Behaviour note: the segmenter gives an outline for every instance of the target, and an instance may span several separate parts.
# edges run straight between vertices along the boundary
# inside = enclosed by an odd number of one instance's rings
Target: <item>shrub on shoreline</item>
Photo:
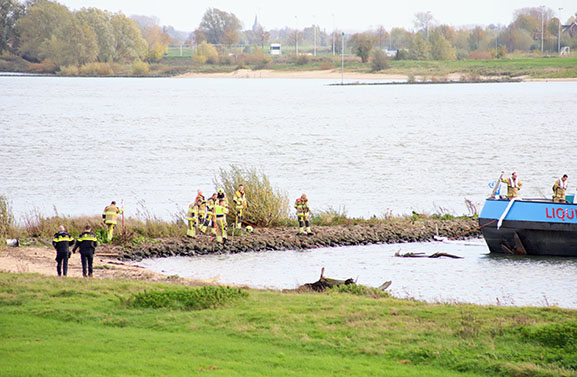
[[[230,216],[235,216],[233,197],[239,185],[243,183],[248,204],[244,217],[247,223],[263,227],[276,226],[287,223],[289,215],[289,200],[286,193],[272,186],[267,176],[262,172],[255,169],[243,168],[233,165],[228,170],[220,169],[218,174],[213,180],[215,187],[220,188],[224,190],[229,201],[230,212]]]
[[[14,230],[15,226],[15,221],[11,206],[6,196],[0,194],[0,243],[1,241],[0,247],[4,245],[6,240]]]

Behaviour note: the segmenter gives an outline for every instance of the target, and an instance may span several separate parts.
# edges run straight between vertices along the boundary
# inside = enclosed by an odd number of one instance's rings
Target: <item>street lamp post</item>
[[[560,47],[561,29],[561,10],[563,10],[563,8],[558,8],[559,12],[558,17],[558,54],[560,57],[561,53]]]

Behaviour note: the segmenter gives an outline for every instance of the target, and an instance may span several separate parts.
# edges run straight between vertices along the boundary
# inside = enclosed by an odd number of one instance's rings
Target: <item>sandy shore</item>
[[[341,71],[338,69],[307,71],[288,71],[266,70],[255,70],[244,69],[226,73],[188,73],[176,76],[178,78],[227,78],[250,79],[312,79],[341,80]],[[408,80],[408,76],[403,74],[370,73],[352,72],[344,72],[344,80],[351,80],[378,81],[387,80]],[[577,82],[577,78],[555,78],[545,79],[531,78],[527,76],[519,77],[522,81],[531,82]],[[463,76],[467,76],[467,74],[459,73],[451,73],[450,75],[441,75],[448,80],[457,81]],[[486,79],[498,79],[501,77],[486,77]],[[422,80],[422,76],[415,76],[415,79]]]
[[[312,71],[288,71],[266,70],[253,70],[243,69],[227,73],[187,73],[176,77],[181,78],[235,78],[286,79],[330,79],[341,80],[341,71],[337,69]],[[365,73],[345,72],[344,78],[348,80],[407,80],[407,75],[375,73],[376,74]]]
[[[99,248],[94,258],[93,265],[94,269],[93,278],[100,279],[114,279],[143,280],[169,282],[188,285],[211,284],[216,283],[219,277],[208,279],[197,280],[165,275],[147,270],[141,267],[135,266],[128,262],[122,262],[113,257],[99,255],[99,252],[106,254],[115,252],[106,248]],[[55,258],[56,254],[54,249],[46,247],[7,247],[0,250],[0,271],[15,273],[36,273],[49,276],[57,276]],[[68,277],[81,278],[82,274],[80,255],[76,253],[69,259]]]
[[[376,224],[340,225],[321,227],[313,227],[313,235],[299,235],[294,227],[256,228],[253,232],[230,237],[225,245],[215,242],[214,236],[207,234],[200,234],[194,239],[176,237],[157,239],[150,243],[143,243],[125,247],[107,244],[98,246],[94,261],[94,278],[144,280],[177,282],[183,284],[216,284],[219,277],[199,280],[185,279],[153,272],[138,266],[133,261],[157,257],[214,255],[218,254],[278,250],[301,250],[325,247],[362,245],[386,243],[423,242],[431,241],[437,235],[453,239],[464,239],[480,236],[478,220],[473,218],[464,218],[449,220],[425,219],[418,221],[394,221]],[[0,250],[0,271],[16,273],[37,273],[50,276],[56,276],[56,252],[52,247],[46,246],[36,247],[5,247]],[[69,261],[68,277],[82,277],[80,254],[75,253]]]

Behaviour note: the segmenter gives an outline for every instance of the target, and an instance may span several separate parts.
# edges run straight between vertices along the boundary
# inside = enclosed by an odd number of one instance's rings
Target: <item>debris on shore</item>
[[[356,281],[354,279],[350,278],[343,280],[328,278],[324,276],[325,269],[324,266],[321,270],[321,274],[319,280],[315,282],[311,283],[307,283],[297,288],[297,291],[308,291],[323,292],[328,289],[344,285],[356,285]],[[384,291],[391,285],[392,281],[387,281],[377,288],[382,291]]]
[[[442,252],[438,252],[430,255],[426,255],[425,253],[421,252],[416,252],[400,253],[400,251],[395,252],[395,257],[412,258],[435,258],[446,257],[456,259],[462,259],[464,258],[456,255],[455,255]]]

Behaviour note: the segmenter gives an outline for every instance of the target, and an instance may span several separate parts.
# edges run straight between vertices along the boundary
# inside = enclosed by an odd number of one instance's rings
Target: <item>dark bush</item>
[[[530,339],[538,342],[546,346],[564,348],[570,347],[572,348],[577,347],[577,323],[567,323],[565,324],[554,324],[537,327],[529,326],[525,326],[520,329],[521,333]]]
[[[221,307],[234,301],[248,296],[247,292],[239,288],[227,287],[216,287],[208,286],[194,289],[156,290],[139,293],[132,295],[128,301],[128,306],[139,308],[165,308],[181,310],[198,310]]]
[[[378,49],[374,51],[372,55],[371,62],[372,71],[375,72],[381,71],[388,68],[389,66],[387,57],[383,51],[379,49]]]

